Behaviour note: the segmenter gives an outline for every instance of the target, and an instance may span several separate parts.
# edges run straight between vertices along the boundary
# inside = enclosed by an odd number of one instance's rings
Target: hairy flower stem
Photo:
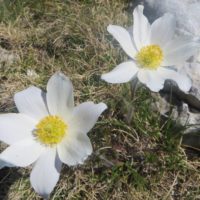
[[[94,156],[95,154],[99,159],[103,161],[103,163],[106,167],[111,168],[114,166],[115,166],[115,164],[109,160],[104,156],[99,153],[101,152],[96,151],[98,152],[94,152]]]
[[[131,96],[131,101],[128,108],[127,118],[126,119],[128,124],[130,124],[132,120],[134,111],[134,107],[132,103],[134,101],[136,92],[138,87],[138,79],[136,78],[134,79],[130,82]]]

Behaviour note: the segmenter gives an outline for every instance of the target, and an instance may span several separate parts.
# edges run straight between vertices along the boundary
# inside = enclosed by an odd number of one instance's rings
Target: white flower
[[[87,134],[94,125],[101,114],[107,107],[104,103],[95,104],[92,102],[86,102],[74,107],[73,87],[69,78],[60,73],[56,73],[49,79],[47,86],[47,93],[45,93],[36,87],[30,87],[27,89],[16,94],[14,98],[16,105],[20,113],[16,114],[12,113],[0,115],[0,140],[10,145],[9,147],[0,154],[0,168],[7,166],[10,167],[14,166],[25,167],[33,163],[34,165],[30,177],[31,184],[37,193],[46,198],[47,198],[58,181],[62,163],[64,163],[70,166],[80,164],[92,153],[92,146]]]
[[[136,77],[138,78],[140,82],[144,84],[153,91],[156,92],[163,88],[164,83],[166,79],[170,79],[176,82],[181,90],[188,91],[191,86],[191,80],[187,77],[176,72],[173,68],[175,66],[180,65],[193,55],[197,50],[198,43],[185,38],[186,37],[174,38],[176,23],[173,16],[169,13],[159,18],[150,25],[147,19],[143,14],[143,6],[140,5],[136,7],[133,13],[134,21],[134,25],[132,33],[130,33],[125,29],[119,26],[111,25],[108,26],[108,30],[120,44],[123,49],[131,59],[131,60],[120,64],[110,72],[102,75],[102,79],[110,83],[124,83],[130,81]]]

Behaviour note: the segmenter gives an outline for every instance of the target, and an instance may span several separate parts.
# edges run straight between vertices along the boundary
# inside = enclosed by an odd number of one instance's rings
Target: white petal
[[[158,71],[159,70],[151,70],[141,69],[138,73],[138,77],[139,81],[147,86],[151,91],[156,92],[157,92],[162,89],[164,85],[164,81],[163,77],[159,76]]]
[[[87,135],[85,135],[81,133],[73,133],[74,135],[73,137],[71,136],[66,137],[63,141],[57,148],[58,150],[58,154],[61,161],[69,166],[80,164],[82,164],[87,157],[92,153],[92,146],[90,140]]]
[[[134,44],[132,39],[128,31],[124,28],[119,26],[113,25],[109,25],[107,28],[108,32],[113,35],[113,36],[119,43],[128,56],[129,56],[134,59],[135,55],[136,55],[137,51]]]
[[[8,144],[12,144],[17,142],[21,140],[32,136],[32,131],[34,130],[36,122],[31,118],[23,114],[17,114],[11,113],[9,114],[1,114],[0,117],[0,140]]]
[[[151,91],[156,92],[157,92],[163,88],[165,80],[170,79],[168,80],[172,80],[176,82],[180,89],[186,92],[191,88],[191,80],[185,75],[179,73],[171,69],[163,68],[165,67],[161,67],[156,70],[140,70],[138,74],[138,79],[150,89]]]
[[[64,117],[64,116],[68,114],[71,109],[72,109],[74,105],[73,86],[69,78],[64,75],[65,74],[59,73],[55,73],[49,80],[47,86],[47,102],[50,114],[55,115],[60,115]]]
[[[56,184],[59,179],[60,172],[62,164],[62,163],[58,157],[56,150],[56,148],[50,148],[42,154],[36,162],[31,173],[30,178],[31,184],[35,191],[44,198],[47,199],[54,188]]]
[[[48,113],[47,107],[45,101],[45,93],[42,92],[39,88],[32,86],[33,87],[29,87],[29,88],[15,94],[14,99],[16,105],[20,113],[23,113],[37,120],[39,120],[49,114]]]
[[[40,155],[43,151],[44,148],[38,143],[33,140],[27,139],[26,139],[19,142],[15,143],[10,146],[0,154],[0,160],[1,160],[8,163],[8,167],[9,165],[13,165],[17,167],[25,167],[31,164],[37,160]]]
[[[170,66],[182,64],[188,59],[192,56],[195,55],[199,47],[199,45],[197,42],[193,41],[187,37],[180,37],[168,43],[164,49],[164,61],[163,66]]]
[[[13,165],[10,163],[8,163],[2,160],[0,160],[0,169],[4,168],[5,167],[15,167],[15,165]]]
[[[168,80],[167,79],[175,81],[180,89],[185,92],[189,91],[192,85],[192,83],[190,79],[190,78],[183,74],[181,74],[171,69],[167,69],[163,67],[162,66],[159,70],[159,76],[163,77],[164,80]]]
[[[138,72],[138,68],[134,62],[133,61],[130,61],[122,63],[116,67],[111,71],[107,73],[102,75],[101,78],[102,79],[109,83],[124,83],[128,82],[133,79],[137,72]]]
[[[107,106],[103,103],[95,104],[92,102],[85,102],[75,107],[73,111],[72,116],[71,123],[73,127],[76,127],[76,130],[80,131],[78,132],[86,133],[90,131],[97,121],[102,112],[106,109],[107,109]]]
[[[143,47],[150,44],[150,29],[151,31],[150,25],[146,17],[144,16],[143,11],[144,8],[141,4],[134,9],[133,15],[134,21],[133,31],[133,35],[134,41],[136,45],[138,51]]]
[[[161,46],[162,47],[163,47],[171,40],[174,35],[176,26],[176,21],[173,15],[168,13],[154,21],[152,25],[151,26],[151,44],[156,44]]]

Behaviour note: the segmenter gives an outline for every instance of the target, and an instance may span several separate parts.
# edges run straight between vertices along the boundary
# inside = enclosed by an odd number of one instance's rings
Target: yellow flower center
[[[67,131],[68,127],[66,123],[58,116],[48,116],[39,121],[39,122],[36,126],[35,137],[43,144],[53,146],[51,145],[55,145],[61,142]]]
[[[157,45],[150,45],[143,47],[136,56],[136,60],[141,67],[151,69],[157,69],[161,64],[163,60],[163,53],[161,48]]]

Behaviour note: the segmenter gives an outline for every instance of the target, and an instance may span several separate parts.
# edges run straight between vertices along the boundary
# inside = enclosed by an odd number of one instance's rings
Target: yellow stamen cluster
[[[48,116],[39,121],[39,122],[36,126],[35,137],[43,144],[52,146],[53,145],[60,143],[67,131],[68,127],[66,123],[58,116]]]
[[[161,48],[157,45],[149,45],[144,47],[143,47],[136,56],[136,60],[139,65],[144,68],[151,69],[157,69],[161,64],[163,60],[163,53]]]

